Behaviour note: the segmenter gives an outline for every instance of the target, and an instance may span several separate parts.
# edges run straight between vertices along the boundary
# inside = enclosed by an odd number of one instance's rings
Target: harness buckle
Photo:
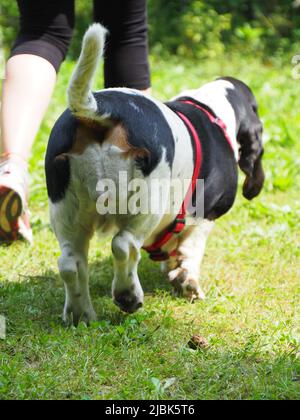
[[[175,234],[179,234],[185,229],[186,223],[186,219],[184,218],[185,219],[176,218],[174,222],[170,228],[169,230],[170,232]]]
[[[150,258],[152,261],[159,262],[163,262],[169,260],[170,255],[166,252],[164,252],[160,249],[156,251],[155,251],[150,254]]]

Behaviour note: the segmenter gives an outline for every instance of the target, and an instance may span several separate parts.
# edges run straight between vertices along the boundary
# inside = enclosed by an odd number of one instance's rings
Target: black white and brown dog
[[[264,181],[262,162],[263,149],[262,136],[263,127],[258,115],[257,103],[251,91],[243,82],[230,78],[222,78],[195,90],[184,93],[168,103],[162,103],[137,91],[123,88],[103,90],[95,93],[91,90],[93,78],[103,52],[106,30],[97,24],[90,27],[84,38],[82,52],[68,90],[69,107],[58,120],[51,133],[46,158],[46,173],[52,226],[59,242],[62,254],[59,260],[59,270],[65,285],[66,295],[64,318],[66,322],[76,324],[81,320],[87,323],[96,318],[90,297],[88,274],[88,257],[89,243],[95,231],[112,235],[112,251],[114,259],[114,276],[112,290],[114,301],[122,310],[131,313],[140,308],[145,297],[137,274],[142,248],[146,249],[154,260],[164,261],[163,266],[176,291],[191,299],[204,298],[200,285],[200,266],[204,255],[206,242],[215,221],[231,209],[237,196],[239,166],[246,175],[243,192],[246,199],[253,199],[261,192]],[[182,180],[193,180],[184,193],[190,201],[195,189],[194,180],[204,179],[204,215],[196,220],[194,214],[189,213],[187,201],[169,213],[151,214],[114,214],[100,215],[96,207],[97,200],[102,193],[96,190],[100,179],[110,179],[119,187],[119,172],[128,174],[128,182],[134,179],[142,179],[149,184],[153,179]],[[170,198],[168,194],[161,198],[162,209]],[[192,218],[194,223],[185,223]]]

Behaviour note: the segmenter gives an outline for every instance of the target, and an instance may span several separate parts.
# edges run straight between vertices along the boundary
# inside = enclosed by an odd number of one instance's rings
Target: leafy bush
[[[300,32],[300,16],[296,13],[300,6],[300,1],[272,0],[265,2],[258,0],[226,0],[222,2],[218,0],[167,0],[149,0],[149,20],[151,32],[151,43],[161,50],[184,55],[199,57],[213,57],[225,50],[238,49],[244,53],[275,53],[290,49],[293,43],[299,42]]]
[[[17,5],[15,1],[5,0],[1,0],[0,9],[0,41],[1,43],[0,48],[3,47],[6,49],[12,44],[15,38],[18,25],[18,16]]]
[[[159,50],[166,51],[184,56],[197,58],[210,57],[215,57],[224,51],[225,47],[222,38],[223,31],[229,30],[231,26],[231,17],[229,13],[225,14],[219,14],[213,9],[208,6],[205,1],[195,1],[191,2],[184,0],[179,7],[177,0],[173,0],[169,2],[162,2],[159,0],[151,0],[149,6],[150,22],[150,30],[152,44]]]
[[[225,0],[221,2],[217,0],[148,0],[150,35],[151,46],[158,53],[168,53],[197,58],[210,57],[215,57],[226,50],[238,49],[244,53],[275,53],[290,49],[292,44],[299,41],[300,35],[300,17],[297,11],[300,7],[300,0],[269,0],[265,2],[258,0]],[[16,2],[9,0],[1,0],[0,25],[2,29],[5,49],[8,49],[16,35],[18,24],[18,15]],[[91,21],[92,15],[92,1],[76,0],[77,16],[77,24],[73,43],[70,52],[71,58],[78,57],[82,34]]]

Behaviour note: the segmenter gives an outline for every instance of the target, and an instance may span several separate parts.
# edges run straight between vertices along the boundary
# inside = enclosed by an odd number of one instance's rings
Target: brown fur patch
[[[123,157],[135,159],[149,157],[149,153],[146,149],[133,147],[128,141],[127,133],[124,127],[120,124],[113,126],[109,124],[107,126],[103,126],[97,121],[85,119],[80,119],[76,134],[75,140],[70,152],[76,154],[83,154],[86,148],[90,145],[96,143],[101,144],[107,141],[111,144],[119,148],[123,153]]]
[[[128,138],[127,133],[124,127],[120,124],[119,123],[112,131],[109,139],[110,143],[119,148],[124,154],[124,158],[131,158],[135,159],[142,158],[149,156],[149,151],[143,148],[138,148],[133,146],[128,142]]]
[[[102,126],[97,122],[92,120],[84,119],[80,119],[77,130],[75,140],[71,149],[69,153],[79,154],[83,154],[86,148],[90,145],[95,143],[102,144],[105,140],[105,138],[109,136],[109,132],[113,129],[107,126]]]

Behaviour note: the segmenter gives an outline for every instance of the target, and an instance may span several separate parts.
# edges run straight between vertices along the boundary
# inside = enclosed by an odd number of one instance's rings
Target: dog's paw
[[[132,314],[133,313],[137,312],[143,305],[143,299],[144,301],[143,295],[140,295],[135,293],[131,290],[125,290],[121,292],[114,291],[113,294],[114,302],[123,312]]]
[[[84,309],[80,306],[72,305],[66,305],[64,309],[63,316],[63,320],[64,324],[68,327],[74,326],[77,327],[81,322],[89,326],[91,322],[93,322],[97,320],[97,316],[93,308],[92,307]]]
[[[173,286],[174,290],[176,296],[183,296],[187,298],[192,302],[196,300],[205,300],[205,295],[199,284],[198,280],[192,278],[187,270],[180,267],[175,270],[171,271],[168,276],[169,276],[169,280]]]

